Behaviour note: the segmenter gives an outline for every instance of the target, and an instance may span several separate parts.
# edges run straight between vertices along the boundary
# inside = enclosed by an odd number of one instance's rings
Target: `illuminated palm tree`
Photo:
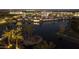
[[[12,39],[14,39],[16,41],[16,49],[19,48],[19,41],[21,41],[23,39],[23,36],[22,36],[22,30],[21,30],[23,28],[21,27],[23,25],[22,22],[18,22],[16,23],[17,29],[14,31],[17,32],[14,34],[14,37]],[[16,34],[16,33],[18,33]]]
[[[8,47],[6,48],[11,48],[9,47],[13,45],[10,43],[10,41],[12,36],[12,32],[4,32],[3,37],[8,38]]]
[[[23,39],[23,35],[22,37],[21,32],[18,31],[20,30],[12,30],[8,32],[4,32],[3,36],[8,38],[8,47],[9,49],[12,45],[10,41],[15,41],[16,43],[16,48],[19,48],[19,44],[18,46],[19,41]],[[20,32],[17,34],[15,33]]]
[[[19,48],[19,40],[20,42],[23,38],[24,37],[20,34],[22,33],[17,33],[19,34],[13,34],[13,35],[12,39],[15,40],[16,44],[16,49]]]

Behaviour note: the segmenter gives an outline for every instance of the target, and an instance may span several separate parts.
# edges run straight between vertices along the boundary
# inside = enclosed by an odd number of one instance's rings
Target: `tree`
[[[15,40],[16,42],[16,49],[19,48],[19,40],[20,42],[23,38],[24,37],[20,34],[22,33],[17,33],[19,34],[13,34],[12,40]]]
[[[16,43],[16,48],[19,48],[19,44],[18,44],[21,39],[22,41],[23,37],[21,34],[22,33],[18,31],[20,30],[13,30],[15,29],[11,30],[8,32],[4,32],[3,36],[8,38],[8,47],[9,49],[11,45],[12,46],[10,41],[13,41],[11,42],[15,41]],[[16,35],[16,33],[17,33],[17,34]]]

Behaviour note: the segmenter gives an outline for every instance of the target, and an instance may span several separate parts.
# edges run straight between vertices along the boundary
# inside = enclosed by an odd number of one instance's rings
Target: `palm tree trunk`
[[[10,38],[8,38],[8,47],[6,48],[10,48]]]
[[[18,49],[19,48],[18,41],[16,38],[16,49]]]
[[[8,45],[10,45],[10,38],[8,38]]]

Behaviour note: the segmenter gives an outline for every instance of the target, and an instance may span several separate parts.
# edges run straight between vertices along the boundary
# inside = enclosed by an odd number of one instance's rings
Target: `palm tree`
[[[12,39],[16,41],[16,49],[19,48],[19,41],[20,41],[23,39],[22,32],[21,28],[22,30],[22,24],[23,26],[22,22],[18,22],[16,23],[17,29],[15,30],[15,34],[13,34],[14,36]],[[17,33],[17,34],[16,35],[16,33]]]
[[[12,44],[10,42],[12,34],[12,32],[4,32],[3,36],[6,38],[8,38],[8,47],[6,48],[10,48],[11,45],[12,47]]]
[[[7,32],[4,32],[3,36],[6,38],[7,36],[8,40],[8,47],[9,49],[12,45],[10,41],[14,41],[15,39],[16,43],[16,48],[20,48],[18,47],[19,45],[18,46],[19,41],[23,39],[23,35],[22,37],[21,32],[18,31],[20,30],[11,30]],[[18,34],[15,33],[19,32],[18,33]]]
[[[19,34],[13,34],[13,35],[12,39],[15,40],[16,44],[16,49],[19,48],[19,40],[20,42],[23,38],[24,37],[20,34],[22,33],[17,33]]]

